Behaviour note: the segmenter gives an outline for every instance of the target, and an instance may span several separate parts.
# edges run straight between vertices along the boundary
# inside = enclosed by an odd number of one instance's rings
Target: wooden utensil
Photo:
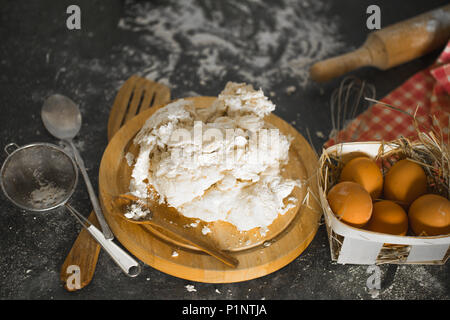
[[[163,229],[174,237],[179,238],[206,253],[216,258],[231,267],[236,268],[239,263],[237,259],[214,247],[214,246],[198,237],[181,225],[175,222],[166,220],[165,218],[167,211],[175,211],[172,213],[179,214],[175,209],[163,204],[149,202],[145,205],[152,213],[150,219],[142,220],[135,220],[129,219],[123,216],[128,222],[143,225],[150,225],[154,227]],[[115,202],[120,206],[129,205],[134,202],[138,202],[138,198],[127,194],[120,195],[116,198],[122,203]]]
[[[281,268],[300,255],[309,245],[317,231],[322,211],[315,198],[318,193],[315,175],[318,164],[317,155],[302,135],[282,119],[272,114],[264,118],[267,123],[279,129],[281,133],[292,137],[289,160],[285,172],[293,178],[298,179],[302,182],[301,188],[294,188],[294,195],[297,200],[297,205],[291,209],[293,217],[286,223],[277,224],[278,220],[282,221],[289,212],[279,216],[269,228],[268,234],[274,235],[256,246],[248,247],[243,240],[241,248],[235,248],[230,254],[240,262],[236,268],[231,268],[215,258],[194,247],[188,247],[182,243],[182,239],[176,239],[170,236],[164,237],[162,230],[157,230],[149,225],[139,225],[125,220],[122,211],[114,203],[114,196],[128,192],[132,168],[128,164],[124,156],[134,147],[132,141],[145,122],[158,108],[152,108],[132,119],[113,137],[105,151],[101,162],[99,176],[99,197],[107,221],[117,238],[124,247],[142,261],[156,269],[171,275],[193,281],[216,283],[225,283],[242,281],[264,276]],[[218,221],[207,223],[212,232],[202,235],[200,224],[196,227],[189,228],[189,233],[199,232],[198,236],[215,245],[219,243],[223,245],[216,247],[227,252],[228,243],[222,239],[247,235],[247,232],[241,232],[230,223]],[[194,97],[185,99],[192,101],[196,108],[205,108],[212,104],[216,97]],[[168,220],[183,226],[190,220],[179,214]],[[178,254],[175,258],[172,254],[175,247]],[[164,217],[168,216],[169,212],[165,212]]]
[[[439,8],[410,19],[392,25],[369,34],[365,43],[358,50],[319,62],[313,65],[310,70],[310,75],[312,79],[318,82],[324,82],[364,66],[372,66],[384,70],[388,69],[422,56],[443,45],[450,39],[450,4]]]
[[[161,105],[170,101],[170,89],[162,84],[154,82],[150,80],[133,75],[125,82],[119,90],[110,113],[108,124],[108,140],[130,119],[142,112],[152,107]],[[82,288],[89,284],[93,277],[98,259],[100,248],[98,244],[87,231],[83,229],[78,236],[74,243],[61,268],[60,278],[65,284],[65,288],[70,291],[74,291]],[[69,288],[67,285],[67,280],[72,274],[68,268],[72,265],[80,267],[80,288]],[[87,220],[97,226],[99,225],[93,210]]]

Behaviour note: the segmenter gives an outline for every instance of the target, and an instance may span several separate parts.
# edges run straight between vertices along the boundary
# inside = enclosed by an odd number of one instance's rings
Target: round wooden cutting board
[[[319,204],[315,199],[317,194],[316,174],[318,162],[317,156],[303,136],[287,123],[273,114],[266,117],[265,121],[277,127],[281,133],[292,137],[288,164],[282,168],[282,175],[288,178],[301,180],[301,187],[296,187],[291,195],[297,198],[297,205],[284,214],[279,216],[268,228],[267,232],[262,234],[256,229],[241,233],[231,224],[224,222],[207,223],[179,215],[168,217],[170,221],[186,227],[198,237],[203,237],[222,250],[229,251],[239,262],[238,268],[232,268],[179,239],[175,239],[165,232],[150,226],[131,223],[123,218],[122,208],[115,207],[113,197],[128,192],[132,168],[128,164],[124,156],[129,152],[137,155],[138,147],[133,144],[133,139],[145,122],[158,108],[151,108],[127,122],[115,135],[104,152],[100,167],[99,179],[100,199],[106,219],[116,237],[122,245],[138,258],[149,265],[167,274],[194,281],[217,283],[224,283],[244,281],[263,276],[282,268],[302,253],[312,240],[317,231],[322,211]],[[216,99],[213,97],[196,97],[187,99],[192,100],[197,108],[208,107]],[[204,225],[212,231],[204,236],[201,231]],[[173,257],[174,251],[179,254]]]

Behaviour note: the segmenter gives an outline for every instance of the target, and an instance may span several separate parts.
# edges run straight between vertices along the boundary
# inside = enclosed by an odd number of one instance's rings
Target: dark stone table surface
[[[217,95],[228,81],[245,81],[263,89],[277,105],[275,113],[288,121],[310,140],[318,153],[331,130],[330,96],[342,79],[336,79],[324,84],[316,84],[308,78],[308,68],[312,62],[354,49],[361,45],[369,32],[366,26],[366,9],[371,3],[380,6],[382,27],[443,5],[447,1],[377,1],[359,0],[321,1],[267,0],[245,1],[212,1],[200,0],[178,1],[128,1],[104,0],[68,1],[64,0],[14,1],[0,0],[0,147],[12,142],[22,145],[34,142],[58,143],[44,128],[40,118],[40,110],[45,98],[54,93],[63,93],[80,105],[83,116],[81,131],[75,141],[81,152],[93,183],[97,188],[97,175],[102,154],[107,144],[106,126],[109,112],[117,90],[129,76],[136,73],[169,85],[173,99],[195,95]],[[63,208],[46,213],[30,213],[15,207],[1,193],[0,201],[0,299],[429,299],[450,299],[450,266],[381,265],[381,290],[372,292],[366,287],[368,266],[335,264],[331,262],[325,225],[321,225],[311,245],[290,264],[271,274],[254,280],[231,284],[210,284],[193,282],[167,275],[147,265],[137,278],[127,278],[105,253],[101,251],[94,279],[86,288],[74,293],[67,293],[59,279],[60,267],[81,228]],[[352,74],[375,85],[377,98],[381,98],[415,73],[433,63],[438,51],[387,71],[364,67]],[[92,210],[84,184],[80,183],[70,203],[86,215]],[[77,3],[81,9],[81,30],[68,30],[66,26],[66,7]],[[185,285],[193,285],[196,291],[189,292]],[[7,157],[1,149],[0,162]]]

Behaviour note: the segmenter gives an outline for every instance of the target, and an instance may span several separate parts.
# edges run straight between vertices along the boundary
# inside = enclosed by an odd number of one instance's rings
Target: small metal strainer
[[[133,277],[140,273],[140,265],[122,249],[111,240],[106,239],[101,231],[91,224],[87,219],[71,206],[68,203],[76,187],[78,179],[78,170],[72,157],[59,147],[48,143],[35,143],[20,147],[14,143],[10,143],[4,149],[8,156],[1,167],[0,176],[0,185],[7,198],[18,207],[31,211],[48,211],[64,205],[77,220],[98,242],[126,274]]]

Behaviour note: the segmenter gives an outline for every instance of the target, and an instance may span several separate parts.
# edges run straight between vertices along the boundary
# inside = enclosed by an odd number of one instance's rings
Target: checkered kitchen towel
[[[449,141],[450,121],[450,40],[445,49],[433,65],[416,74],[380,101],[405,111],[412,115],[415,114],[421,128],[431,128],[433,124],[441,128],[444,141]],[[411,116],[379,104],[375,104],[350,122],[347,127],[338,133],[338,142],[363,141],[389,141],[394,140],[402,136],[412,138],[417,136]],[[336,143],[336,139],[329,139],[324,146],[328,147]],[[438,121],[433,123],[433,118]],[[425,129],[422,131],[430,131]]]

